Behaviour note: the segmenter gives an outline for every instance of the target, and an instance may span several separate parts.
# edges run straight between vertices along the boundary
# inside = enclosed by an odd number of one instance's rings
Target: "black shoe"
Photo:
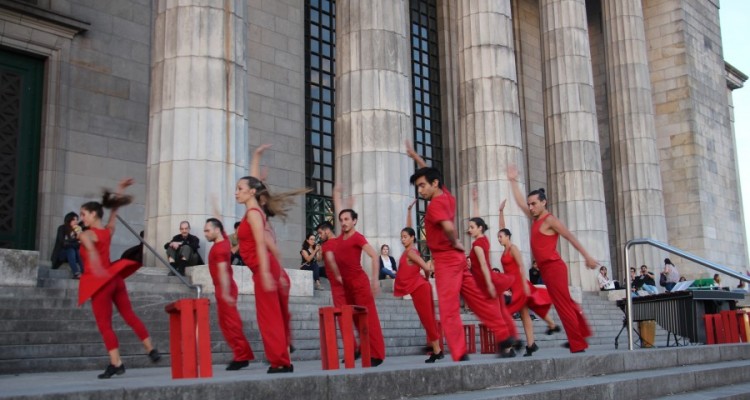
[[[430,355],[430,356],[426,361],[425,359],[425,363],[433,363],[437,360],[443,359],[444,357],[444,353],[441,351],[440,353],[434,354],[434,353]]]
[[[512,346],[515,350],[520,351],[523,346],[523,342],[520,340],[516,340],[512,345]]]
[[[570,343],[566,341],[567,342],[565,342],[560,346],[567,349],[571,348],[570,347]]]
[[[522,356],[527,357],[532,356],[534,352],[538,351],[538,347],[535,342],[530,346],[526,346],[526,353]]]
[[[511,348],[506,351],[500,353],[499,356],[501,358],[512,358],[516,357],[516,354],[513,348]]]
[[[384,360],[383,359],[375,358],[371,358],[371,367],[376,367],[382,364]]]
[[[295,352],[296,351],[296,347],[292,345],[289,345],[289,353],[291,354]]]
[[[497,350],[498,348],[498,353],[506,352],[504,351],[511,348],[516,344],[517,340],[514,338],[510,337],[498,343]]]
[[[470,359],[468,355],[469,354],[464,354],[464,355],[460,357],[458,361],[460,362],[469,361]]]
[[[532,320],[537,320],[538,318],[533,314],[531,314],[530,317],[531,320],[534,321]]]
[[[148,354],[148,356],[152,363],[156,363],[161,359],[161,355],[156,348],[153,348]]]
[[[295,370],[292,364],[288,365],[290,366],[284,366],[275,368],[271,367],[268,368],[267,372],[268,374],[279,373],[291,373]]]
[[[354,360],[356,360],[360,358],[361,356],[361,354],[360,350],[355,350],[354,356]],[[345,359],[343,359],[342,358],[341,363],[345,363]]]
[[[554,333],[561,332],[561,328],[557,325],[556,326],[552,328],[548,328],[546,332],[547,335],[553,335]]]
[[[515,320],[519,320],[521,318],[520,313],[514,313],[512,316],[513,319]]]
[[[99,380],[100,379],[108,379],[115,375],[121,375],[125,373],[125,369],[124,364],[123,362],[118,368],[111,364],[110,363],[107,367],[104,372],[104,373],[98,375]]]
[[[230,362],[230,363],[226,368],[227,371],[235,371],[248,366],[250,362],[246,360],[242,361],[236,361],[234,360]]]

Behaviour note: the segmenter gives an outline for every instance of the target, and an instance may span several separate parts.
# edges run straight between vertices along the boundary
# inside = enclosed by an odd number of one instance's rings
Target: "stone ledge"
[[[289,277],[291,285],[290,292],[290,296],[305,297],[310,297],[314,295],[314,282],[312,276],[312,271],[305,271],[297,269],[288,269],[284,268]],[[210,294],[216,293],[207,265],[198,265],[186,269],[186,275],[193,284],[200,284],[203,288],[203,293]],[[232,265],[233,271],[233,277],[238,287],[239,294],[254,294],[254,284],[252,280],[252,273],[247,266]]]
[[[39,251],[14,250],[8,249],[0,249],[0,286],[13,286],[36,287],[38,279],[39,261]]]

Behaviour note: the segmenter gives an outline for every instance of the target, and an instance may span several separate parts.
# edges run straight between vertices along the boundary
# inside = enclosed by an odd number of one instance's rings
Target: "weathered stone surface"
[[[297,269],[284,269],[288,276],[291,284],[290,291],[290,296],[313,296],[314,284],[311,271],[305,271]],[[210,294],[215,293],[215,288],[207,266],[205,265],[200,265],[186,269],[186,275],[190,278],[192,283],[202,285],[203,293]],[[239,294],[254,294],[253,274],[247,266],[232,265],[234,282],[237,284]]]
[[[0,285],[5,286],[25,286],[34,287],[37,285],[39,257],[39,252],[35,251],[29,251],[5,249],[0,249]]]

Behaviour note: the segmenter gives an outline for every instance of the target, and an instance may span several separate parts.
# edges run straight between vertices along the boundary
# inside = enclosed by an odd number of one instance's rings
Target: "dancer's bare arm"
[[[519,267],[523,282],[528,281],[528,274],[524,266],[522,254],[516,245],[511,244],[510,252],[513,257],[516,263]],[[523,287],[526,294],[529,295],[530,291],[528,285],[524,283]]]
[[[427,277],[432,272],[432,268],[428,265],[416,251],[407,251],[407,259],[410,263],[418,266],[427,273]]]
[[[525,199],[521,191],[520,186],[518,182],[519,174],[517,167],[513,165],[509,165],[507,173],[507,176],[511,183],[511,186],[514,198],[521,209],[527,217],[531,218],[531,214],[529,210]]]
[[[580,254],[584,257],[586,265],[589,269],[593,269],[600,265],[585,249],[575,236],[567,228],[561,221],[552,215],[551,215],[544,221],[549,227],[569,241]]]
[[[412,226],[412,215],[411,211],[414,205],[416,204],[417,200],[418,199],[414,199],[410,204],[407,209],[406,226],[406,227],[411,228]]]
[[[339,269],[336,263],[334,253],[330,251],[324,253],[325,266],[334,274],[334,279],[340,283],[343,283],[342,277],[341,277]]]
[[[428,166],[425,160],[415,151],[413,146],[411,142],[407,140],[406,142],[405,140],[406,151],[407,155],[414,160],[417,164],[419,168],[423,168]]]
[[[452,221],[446,220],[440,222],[442,230],[447,238],[451,243],[454,248],[463,252],[464,248],[460,242],[456,231],[455,226]]]
[[[263,180],[261,177],[260,160],[261,162],[262,155],[266,150],[272,146],[271,144],[262,144],[255,149],[251,162],[250,172],[250,176]]]
[[[503,229],[506,227],[505,223],[504,214],[504,210],[506,203],[506,199],[504,199],[501,203],[498,210],[499,216],[499,222],[498,229]]]
[[[372,246],[368,243],[363,246],[363,251],[370,257],[371,261],[371,280],[370,278],[372,292],[374,296],[378,294],[380,290],[379,279],[379,259],[378,255]]]
[[[134,183],[134,178],[123,178],[118,184],[118,186],[114,194],[118,196],[122,196],[126,188],[130,186]],[[115,233],[116,219],[118,212],[118,208],[113,208],[110,212],[108,222],[105,228],[109,230],[111,235]]]

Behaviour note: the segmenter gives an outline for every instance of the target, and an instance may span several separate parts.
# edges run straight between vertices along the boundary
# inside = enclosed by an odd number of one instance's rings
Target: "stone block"
[[[291,286],[290,289],[290,296],[301,297],[310,296],[314,295],[312,272],[295,269],[284,269],[289,277]],[[215,288],[207,266],[203,265],[201,266],[195,266],[187,269],[186,274],[190,279],[193,284],[200,284],[203,288],[203,293],[210,294],[215,293]],[[238,287],[238,294],[254,294],[254,284],[252,278],[252,273],[247,266],[243,266],[233,265],[233,277]]]
[[[5,249],[0,249],[0,286],[17,286],[36,287],[38,275],[39,251],[32,251]]]

